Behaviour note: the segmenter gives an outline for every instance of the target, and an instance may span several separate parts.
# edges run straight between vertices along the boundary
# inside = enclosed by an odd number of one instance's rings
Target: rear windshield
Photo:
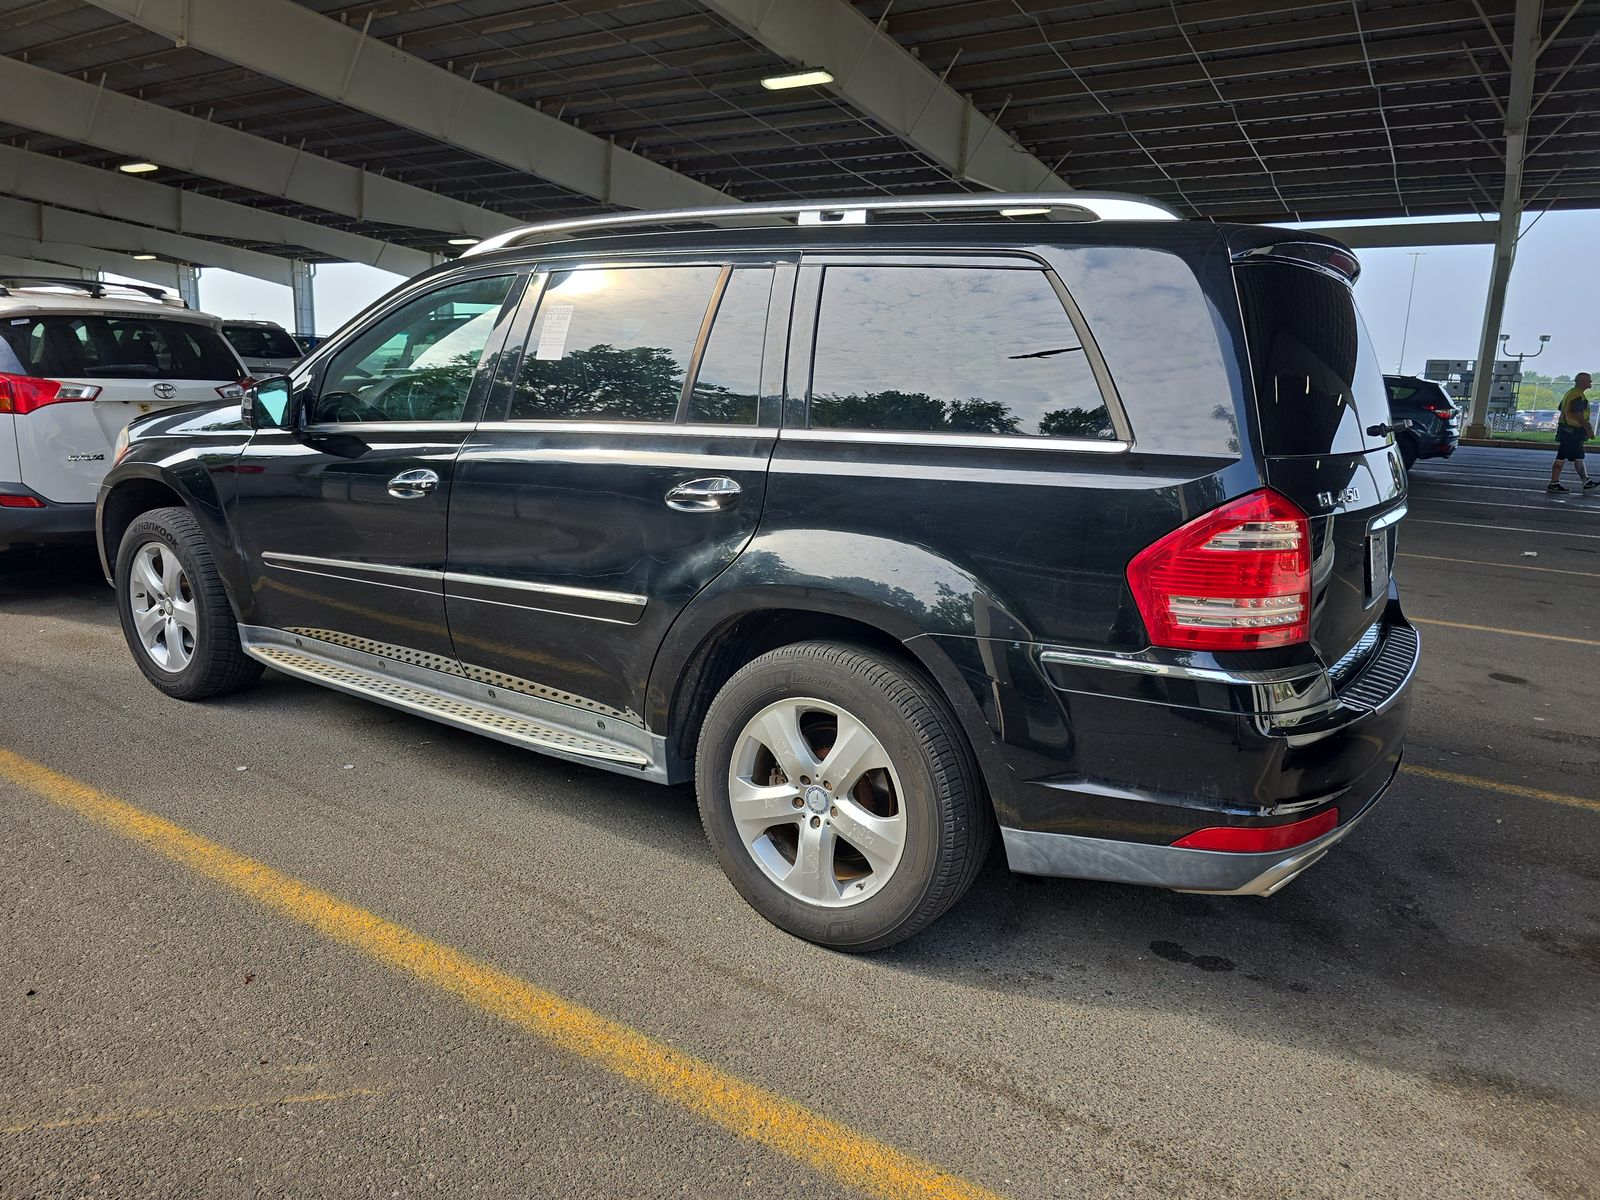
[[[298,345],[286,331],[275,327],[268,328],[224,325],[224,333],[227,339],[243,358],[300,358],[302,353]]]
[[[1397,403],[1452,405],[1449,396],[1438,383],[1413,379],[1389,379],[1387,383],[1391,400]]]
[[[1384,446],[1385,434],[1368,434],[1367,428],[1388,423],[1388,394],[1382,372],[1347,285],[1308,267],[1260,261],[1239,267],[1237,275],[1251,356],[1264,454],[1273,457],[1353,453]]]
[[[138,316],[90,315],[49,315],[11,318],[0,325],[0,335],[26,375],[56,378],[156,378],[182,380],[233,380],[240,377],[240,363],[216,329],[198,323]]]

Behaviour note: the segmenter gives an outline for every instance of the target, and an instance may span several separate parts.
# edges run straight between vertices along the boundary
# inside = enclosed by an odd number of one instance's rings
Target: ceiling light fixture
[[[829,71],[817,69],[765,77],[760,80],[761,86],[768,90],[781,90],[833,83],[834,77]]]
[[[151,261],[156,260],[158,256],[154,254],[143,253],[131,255],[135,261]]]
[[[476,245],[481,239],[474,237],[456,237],[448,239],[447,244],[453,246],[467,246]]]
[[[137,161],[120,164],[118,170],[125,173],[134,174],[140,174],[152,172],[160,169],[158,165],[147,161]]]

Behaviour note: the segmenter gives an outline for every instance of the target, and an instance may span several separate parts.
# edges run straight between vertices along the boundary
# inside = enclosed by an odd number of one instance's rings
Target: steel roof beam
[[[1311,231],[1340,241],[1354,249],[1385,248],[1406,248],[1420,246],[1451,246],[1492,244],[1498,236],[1499,222],[1491,220],[1485,221],[1472,220],[1404,224],[1321,226]]]
[[[1520,229],[1523,206],[1522,187],[1537,60],[1540,55],[1542,0],[1518,0],[1511,49],[1511,79],[1505,103],[1504,146],[1504,183],[1499,210],[1500,230],[1496,243],[1477,360],[1479,364],[1493,363],[1499,356],[1499,332]],[[1479,437],[1487,436],[1487,407],[1493,379],[1491,370],[1476,371],[1467,426],[1469,434]]]
[[[639,208],[727,204],[730,199],[714,189],[383,42],[290,0],[92,0],[99,8],[188,46],[497,162],[501,162],[607,204]]]
[[[158,260],[143,261],[101,248],[41,241],[9,234],[0,234],[0,253],[12,256],[67,265],[92,272],[103,270],[127,277],[169,288],[176,292],[178,288],[178,269],[175,264]]]
[[[0,95],[7,97],[3,120],[41,133],[178,169],[365,222],[485,237],[518,225],[515,219],[210,121],[158,106],[11,58],[0,56]]]
[[[1058,191],[1070,185],[1025,148],[845,0],[702,0],[707,6],[787,60],[804,67],[827,70],[835,77],[830,89],[857,110],[924,153],[960,180],[969,180],[1003,192]]]
[[[35,201],[69,207],[196,237],[212,237],[292,248],[296,255],[309,251],[342,261],[362,263],[406,276],[418,274],[441,260],[428,253],[226,200],[0,144],[0,191]]]
[[[44,242],[67,243],[132,253],[152,253],[197,265],[219,267],[287,286],[290,281],[290,263],[287,259],[142,226],[47,206],[24,200],[0,197],[0,232]]]
[[[93,279],[97,277],[97,272],[71,265],[48,260],[23,257],[0,253],[0,277],[11,276],[58,277]]]

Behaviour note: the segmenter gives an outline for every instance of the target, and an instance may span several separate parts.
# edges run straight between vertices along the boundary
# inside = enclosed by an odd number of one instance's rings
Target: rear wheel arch
[[[122,539],[129,527],[144,513],[161,508],[188,506],[182,494],[170,484],[158,478],[140,476],[121,481],[107,493],[100,507],[99,522],[103,567],[110,578]]]

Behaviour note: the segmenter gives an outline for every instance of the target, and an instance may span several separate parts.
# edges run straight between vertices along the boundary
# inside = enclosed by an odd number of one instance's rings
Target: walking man
[[[1585,441],[1594,437],[1594,430],[1590,418],[1590,405],[1586,392],[1593,382],[1588,372],[1579,372],[1574,381],[1575,385],[1561,401],[1556,431],[1557,445],[1556,459],[1552,467],[1551,480],[1546,490],[1550,492],[1565,492],[1569,490],[1560,482],[1564,461],[1572,461],[1585,491],[1600,486],[1600,481],[1589,477],[1585,464]]]

